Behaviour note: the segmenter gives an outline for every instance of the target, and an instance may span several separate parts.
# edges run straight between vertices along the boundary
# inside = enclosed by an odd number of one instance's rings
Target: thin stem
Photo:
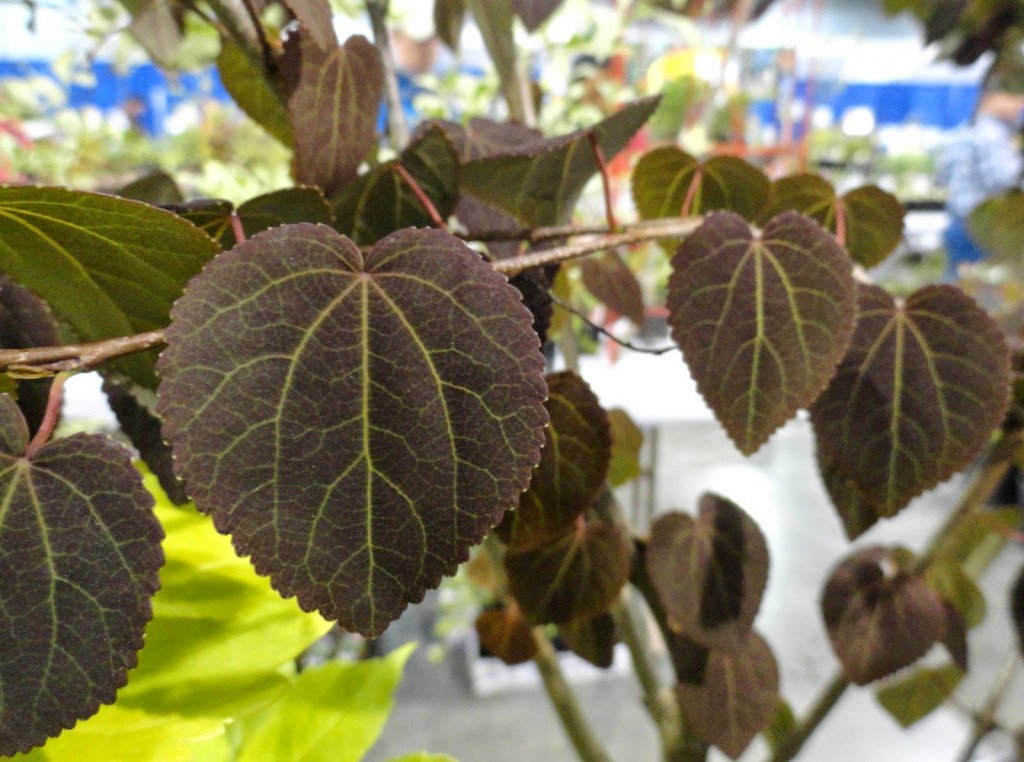
[[[594,734],[582,712],[574,693],[566,680],[558,663],[555,651],[550,641],[541,628],[534,628],[533,633],[536,649],[534,659],[542,679],[543,684],[560,720],[570,739],[581,762],[612,762],[610,757]]]
[[[263,61],[264,69],[267,79],[272,81],[276,75],[278,70],[277,60],[273,50],[252,0],[242,0],[243,5],[252,24],[255,30],[260,47]]]
[[[396,66],[386,22],[389,9],[390,0],[366,0],[366,7],[370,20],[375,44],[381,54],[385,75],[385,95],[388,112],[388,131],[391,147],[397,152],[409,142],[409,132],[398,86]]]
[[[639,353],[655,355],[661,355],[678,349],[677,344],[658,348],[641,347],[629,341],[619,338],[603,327],[589,319],[585,314],[558,298],[555,294],[550,293],[553,304],[580,318],[592,329],[605,336],[618,345]]]
[[[975,720],[973,733],[966,747],[958,759],[962,762],[970,762],[979,744],[988,734],[999,727],[996,717],[997,712],[1005,697],[1016,669],[1019,658],[1015,648],[1009,654],[999,675],[981,711],[977,716]]]
[[[772,762],[787,762],[795,757],[812,734],[835,706],[851,683],[841,672],[834,677],[818,699],[808,716],[781,743],[772,758]]]
[[[50,388],[47,405],[41,425],[29,443],[24,454],[25,458],[30,459],[46,444],[52,434],[60,414],[63,397],[63,388],[66,378],[66,374],[59,374],[53,381]]]
[[[243,224],[240,217],[236,212],[232,211],[230,215],[230,223],[236,240],[236,244],[245,242],[247,239]]]
[[[164,331],[159,330],[130,336],[120,337],[88,343],[15,350],[0,350],[0,371],[16,377],[30,378],[51,375],[65,371],[80,370],[89,370],[108,360],[146,350],[164,344]]]
[[[595,131],[591,130],[587,134],[590,145],[601,176],[602,182],[607,222],[610,230],[617,231],[618,225],[615,216],[611,188],[611,182],[608,164],[603,151],[598,141],[598,137]]]
[[[412,176],[400,162],[395,162],[392,166],[402,180],[418,199],[428,213],[436,227],[443,230],[447,230],[447,225],[431,200]]]

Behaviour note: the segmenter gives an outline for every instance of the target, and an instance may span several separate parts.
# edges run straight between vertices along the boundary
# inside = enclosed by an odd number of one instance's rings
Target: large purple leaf
[[[380,633],[405,607],[452,572],[527,487],[543,441],[545,387],[537,338],[516,291],[474,252],[445,231],[405,230],[394,233],[367,253],[328,227],[305,224],[275,227],[217,258],[195,279],[175,307],[159,367],[162,378],[159,410],[180,471],[197,503],[285,596],[296,595],[301,606],[367,635]]]
[[[700,228],[684,241],[673,259],[667,300],[673,337],[681,347],[701,393],[741,452],[751,454],[800,408],[809,406],[830,381],[850,339],[856,307],[852,263],[833,237],[812,220],[790,211],[770,220],[758,237],[741,217],[729,211],[710,214]]]
[[[899,303],[879,286],[860,286],[860,315],[851,345],[829,386],[811,408],[820,461],[833,463],[880,516],[892,516],[914,497],[950,477],[973,460],[1003,416],[1009,397],[1009,353],[999,329],[981,308],[956,287],[941,285],[925,287]]]
[[[891,674],[909,665],[925,654],[946,632],[946,611],[942,599],[923,579],[902,569],[895,554],[887,548],[873,547],[859,552],[841,563],[830,575],[822,595],[822,612],[831,642],[847,677],[856,684],[863,685]]]
[[[161,529],[151,510],[153,503],[125,448],[107,437],[79,434],[50,443],[26,457],[27,427],[16,406],[6,395],[0,397],[0,491],[4,496],[0,516],[0,757],[39,745],[97,711],[101,704],[114,702],[116,691],[123,686],[143,644],[143,631],[151,616],[150,598],[158,587],[158,571],[163,562]]]
[[[665,608],[670,626],[703,646],[723,651],[740,651],[746,644],[766,586],[768,573],[768,552],[765,540],[758,526],[740,507],[723,497],[707,494],[701,497],[699,514],[696,520],[686,514],[675,512],[665,514],[653,524],[646,556],[648,574]]]
[[[362,36],[352,36],[341,46],[334,44],[324,48],[300,32],[286,50],[286,57],[300,59],[287,61],[288,68],[298,73],[287,103],[294,137],[294,175],[298,183],[320,187],[329,196],[354,180],[358,168],[376,144],[377,113],[383,98],[384,69],[378,50]]]

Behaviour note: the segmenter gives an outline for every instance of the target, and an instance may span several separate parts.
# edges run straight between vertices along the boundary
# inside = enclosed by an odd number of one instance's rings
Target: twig
[[[433,203],[417,182],[399,160],[392,164],[395,171],[420,202],[438,229],[446,230],[447,226]]]
[[[555,305],[582,319],[590,328],[605,336],[618,345],[639,353],[655,355],[660,355],[680,349],[676,344],[658,348],[652,348],[642,347],[616,336],[602,326],[592,321],[582,312],[561,300],[558,296],[551,292],[550,297]]]
[[[391,147],[397,152],[409,142],[409,130],[406,122],[397,81],[396,66],[386,22],[390,0],[366,0],[366,7],[370,20],[375,44],[381,54],[385,75],[385,94],[388,112],[388,131]]]
[[[88,343],[15,350],[0,350],[0,372],[6,372],[12,376],[28,378],[51,375],[66,371],[79,370],[89,370],[111,359],[149,349],[165,343],[163,329],[130,336],[119,337]]]
[[[35,455],[48,441],[56,425],[60,413],[63,396],[63,388],[66,378],[65,374],[60,374],[53,381],[50,387],[47,405],[42,423],[37,431],[27,446],[24,457],[31,460]]]
[[[252,0],[242,0],[243,5],[254,28],[260,47],[263,60],[265,74],[269,80],[273,81],[278,71],[277,61],[273,50]]]
[[[610,230],[617,231],[618,227],[615,216],[611,191],[611,182],[607,160],[599,143],[597,133],[591,129],[587,134],[602,181],[607,223]]]

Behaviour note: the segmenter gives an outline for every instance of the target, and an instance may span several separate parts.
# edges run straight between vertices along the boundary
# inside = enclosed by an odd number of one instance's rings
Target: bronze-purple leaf
[[[532,32],[541,26],[554,12],[561,4],[563,0],[512,0],[512,6],[516,15],[520,17],[527,29]]]
[[[145,489],[126,448],[107,437],[79,434],[48,443],[26,458],[27,428],[14,403],[5,394],[0,399],[0,490],[5,495],[0,515],[0,667],[0,757],[37,747],[113,700],[136,662],[146,624],[151,617],[150,599],[158,587],[158,571],[163,562],[161,529],[152,511],[153,499]]]
[[[326,50],[337,44],[337,39],[333,26],[333,13],[329,0],[285,0],[285,3],[299,21],[303,30],[318,46]]]
[[[606,612],[618,596],[629,575],[632,547],[620,527],[597,523],[577,529],[545,545],[524,550],[509,549],[505,561],[511,591],[526,616],[533,622],[560,624]]]
[[[533,658],[536,652],[536,644],[534,640],[532,628],[527,622],[518,607],[514,603],[506,607],[484,611],[477,617],[475,624],[480,642],[489,652],[509,665],[521,664]]]
[[[540,462],[534,471],[528,490],[520,496],[518,508],[508,514],[499,529],[499,536],[512,548],[523,549],[542,545],[571,531],[577,520],[590,505],[604,482],[610,460],[611,446],[608,417],[588,384],[574,372],[567,371],[547,376],[548,397],[545,403],[551,422],[545,430],[545,442]]]
[[[1000,330],[988,315],[958,288],[945,285],[927,286],[899,303],[880,287],[860,285],[860,311],[854,338],[831,383],[811,409],[820,458],[834,463],[881,516],[892,516],[922,492],[943,482],[972,461],[1002,418],[1009,401],[1009,352]]]
[[[666,513],[653,524],[646,556],[648,574],[666,611],[670,626],[700,644],[713,649],[736,652],[744,648],[766,587],[768,572],[768,549],[763,535],[755,522],[735,503],[719,495],[706,494],[701,497],[698,519],[676,512]]]
[[[636,277],[623,260],[617,251],[610,251],[599,257],[589,257],[580,264],[583,282],[588,291],[608,308],[632,321],[635,326],[642,327],[645,319],[645,311],[641,287]]]
[[[545,423],[543,365],[530,315],[509,283],[453,235],[437,230],[401,230],[366,253],[329,227],[302,224],[276,227],[223,254],[194,279],[174,309],[159,369],[162,377],[159,413],[195,502],[281,592],[346,627],[370,635],[380,633],[406,606],[457,568],[468,552],[518,499],[539,459]]]
[[[770,220],[758,237],[741,217],[729,211],[710,214],[700,228],[685,240],[673,258],[667,301],[673,337],[681,347],[701,394],[743,454],[752,454],[800,408],[809,406],[830,381],[852,335],[856,307],[852,263],[830,234],[809,218],[789,211]]]
[[[841,563],[831,573],[822,596],[822,612],[831,643],[847,677],[856,684],[863,685],[891,674],[911,664],[924,655],[946,630],[946,608],[941,598],[922,578],[903,569],[889,548],[873,547],[858,552]]]
[[[880,517],[873,505],[869,502],[857,487],[846,475],[839,464],[832,459],[831,454],[827,449],[817,448],[817,456],[819,473],[843,526],[847,538],[852,541],[861,535],[877,523]]]
[[[559,634],[566,644],[574,653],[593,665],[603,669],[609,668],[614,660],[614,648],[617,641],[616,627],[614,617],[608,612],[589,618],[579,619],[560,625],[558,629]]]
[[[298,64],[291,60],[287,65],[298,74],[287,103],[294,135],[294,175],[298,183],[320,187],[326,195],[331,195],[354,180],[358,168],[376,144],[377,117],[383,94],[384,72],[380,56],[375,46],[361,36],[353,36],[343,45],[332,44],[323,48],[300,30],[295,42],[286,47],[286,57],[299,56]]]
[[[756,735],[770,724],[779,701],[779,678],[777,664],[770,648],[760,635],[753,633],[747,640],[742,650],[733,653],[716,650],[710,651],[702,684],[679,682],[676,687],[680,710],[687,725],[704,741],[717,747],[732,759],[739,757]]]

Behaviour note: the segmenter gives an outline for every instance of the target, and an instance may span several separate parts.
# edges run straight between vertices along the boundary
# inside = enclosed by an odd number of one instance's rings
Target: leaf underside
[[[533,637],[532,628],[515,605],[503,608],[484,611],[477,617],[475,624],[481,644],[493,655],[509,665],[523,664],[533,658],[536,652],[536,645]]]
[[[607,612],[594,617],[575,620],[559,626],[558,631],[560,636],[574,653],[593,665],[603,669],[609,668],[614,662],[614,650],[617,640],[617,635],[614,617]]]
[[[283,595],[296,595],[301,606],[367,635],[376,634],[467,557],[468,551],[516,502],[539,458],[545,421],[543,362],[529,315],[512,286],[456,238],[441,231],[405,230],[394,233],[365,255],[350,241],[327,227],[303,224],[273,228],[216,259],[192,284],[176,306],[159,367],[162,379],[159,409],[180,470],[196,502]]]

